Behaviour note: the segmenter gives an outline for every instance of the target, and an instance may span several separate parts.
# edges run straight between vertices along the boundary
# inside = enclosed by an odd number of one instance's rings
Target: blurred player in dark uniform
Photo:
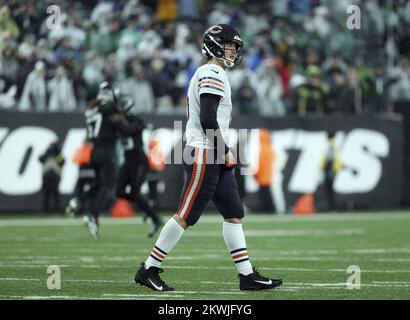
[[[74,192],[74,196],[69,202],[65,210],[67,215],[75,217],[82,215],[85,210],[89,209],[90,205],[90,200],[93,196],[97,188],[96,183],[95,175],[95,171],[91,164],[92,143],[86,140],[74,154],[73,161],[77,164],[79,169],[78,174],[78,179],[75,188]]]
[[[118,100],[119,92],[112,87],[107,81],[100,84],[97,98],[92,102],[90,106],[85,112],[85,116],[87,128],[87,138],[93,145],[91,156],[91,166],[94,168],[96,176],[96,189],[92,199],[88,216],[85,216],[85,222],[91,235],[94,239],[98,239],[98,231],[99,227],[98,218],[100,214],[105,208],[109,199],[114,195],[115,185],[117,175],[116,152],[116,144],[120,134],[125,135],[129,135],[139,130],[139,124],[130,124],[121,113]]]
[[[124,116],[127,121],[139,129],[131,134],[123,135],[122,139],[122,143],[124,151],[124,162],[119,171],[116,191],[116,195],[119,199],[123,198],[135,204],[144,212],[146,216],[150,217],[153,223],[153,228],[148,232],[148,237],[152,237],[157,232],[161,225],[161,221],[158,215],[149,204],[147,200],[142,196],[140,190],[143,183],[146,179],[148,169],[148,161],[143,147],[142,132],[145,127],[143,120],[137,115],[137,111],[131,98],[125,96],[120,98]],[[128,193],[127,191],[127,186],[131,187]]]

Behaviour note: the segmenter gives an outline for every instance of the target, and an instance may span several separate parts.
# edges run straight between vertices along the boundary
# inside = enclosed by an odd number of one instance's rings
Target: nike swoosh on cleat
[[[272,284],[272,280],[267,281],[263,281],[253,280],[256,282],[267,285],[271,285]]]
[[[156,290],[161,291],[163,290],[163,286],[158,286],[154,284],[151,280],[152,279],[148,279],[148,280]]]

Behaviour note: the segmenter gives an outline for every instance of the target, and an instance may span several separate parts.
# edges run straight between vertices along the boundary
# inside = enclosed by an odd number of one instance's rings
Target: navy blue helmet
[[[226,66],[231,67],[234,65],[238,65],[242,62],[243,56],[243,42],[239,33],[236,29],[226,24],[219,24],[211,27],[204,33],[203,38],[202,53],[209,58],[215,58],[224,60]],[[227,42],[235,43],[237,55],[234,61],[225,57],[224,47]]]

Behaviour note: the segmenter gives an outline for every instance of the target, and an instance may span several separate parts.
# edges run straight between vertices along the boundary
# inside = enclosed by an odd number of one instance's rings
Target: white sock
[[[231,254],[231,255],[239,274],[246,275],[253,273],[252,266],[249,260],[247,251],[245,238],[242,227],[242,224],[238,224],[225,222],[223,224],[223,235],[227,246]]]
[[[170,251],[179,241],[182,236],[184,229],[176,222],[174,218],[170,218],[167,222],[162,229],[153,249],[145,263],[145,268],[147,269],[153,266],[160,267],[162,262]]]

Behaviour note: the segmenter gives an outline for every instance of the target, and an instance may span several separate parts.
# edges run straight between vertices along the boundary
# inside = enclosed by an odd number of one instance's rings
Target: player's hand
[[[232,151],[229,151],[225,156],[225,160],[224,167],[225,169],[230,170],[234,169],[236,167],[237,163],[236,159]]]
[[[114,122],[123,122],[127,123],[127,121],[123,114],[121,113],[113,113],[115,114],[111,115],[111,120]]]

